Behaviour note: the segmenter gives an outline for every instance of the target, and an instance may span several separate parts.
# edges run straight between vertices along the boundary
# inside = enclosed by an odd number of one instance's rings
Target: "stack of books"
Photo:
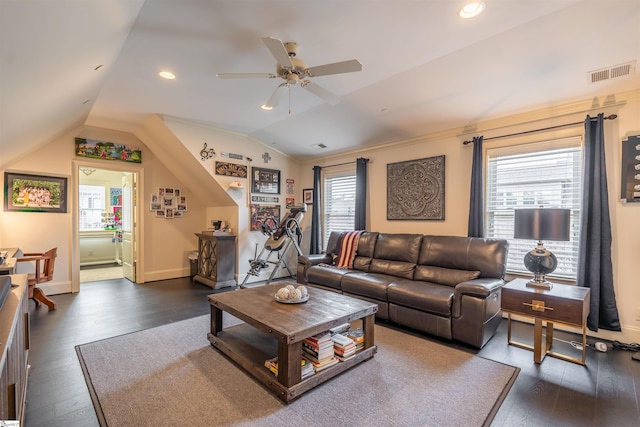
[[[303,342],[303,358],[309,361],[313,366],[315,372],[318,372],[338,363],[338,359],[334,356],[334,347],[330,332],[326,332],[307,338]]]
[[[303,358],[301,361],[301,379],[303,380],[311,376],[315,373],[313,365]],[[278,357],[271,358],[273,359],[268,359],[264,362],[264,366],[268,368],[274,375],[278,376]]]
[[[354,342],[356,347],[356,353],[364,348],[364,333],[362,329],[355,329],[348,332],[347,337],[351,338]]]
[[[334,351],[335,355],[338,360],[343,361],[348,360],[356,354],[356,345],[352,339],[344,335],[338,334],[332,335],[332,340],[334,344]]]
[[[352,326],[348,323],[344,323],[344,324],[339,325],[330,329],[329,332],[330,332],[332,336],[336,334],[340,334],[345,335],[350,331],[351,327]]]

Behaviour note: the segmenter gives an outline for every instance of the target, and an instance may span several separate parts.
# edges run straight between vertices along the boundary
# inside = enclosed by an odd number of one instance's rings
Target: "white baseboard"
[[[71,281],[66,281],[64,282],[50,282],[39,284],[38,287],[42,289],[46,295],[52,295],[63,294],[72,292],[71,287]]]
[[[145,272],[144,277],[144,283],[149,282],[178,278],[190,276],[190,270],[189,266],[184,268],[180,268],[164,270],[160,270],[151,272]]]

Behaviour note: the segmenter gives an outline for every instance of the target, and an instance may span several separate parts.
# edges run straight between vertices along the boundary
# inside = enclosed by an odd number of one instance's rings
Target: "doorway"
[[[136,190],[135,186],[138,179],[138,171],[114,165],[114,168],[100,168],[96,165],[77,164],[77,174],[76,237],[75,271],[78,285],[76,289],[80,291],[80,284],[94,281],[126,278],[136,283],[135,255],[136,239],[135,223],[136,211],[134,202]]]

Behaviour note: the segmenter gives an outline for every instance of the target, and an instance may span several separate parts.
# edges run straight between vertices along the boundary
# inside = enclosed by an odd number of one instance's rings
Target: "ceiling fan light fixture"
[[[471,2],[466,4],[460,9],[459,14],[460,18],[468,19],[472,18],[480,14],[485,8],[484,2]]]
[[[157,74],[161,77],[168,80],[172,80],[176,78],[175,74],[171,72],[166,70],[162,70]]]

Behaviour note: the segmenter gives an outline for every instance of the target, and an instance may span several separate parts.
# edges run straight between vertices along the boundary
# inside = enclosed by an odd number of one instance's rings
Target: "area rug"
[[[364,362],[306,393],[289,405],[283,403],[243,370],[212,347],[206,338],[210,326],[209,315],[191,319],[75,347],[101,426],[124,426],[355,426],[375,425],[396,426],[474,426],[489,425],[519,372],[518,368],[481,358],[411,334],[380,325],[375,325],[375,335],[378,351],[374,358]]]
[[[110,267],[94,269],[80,270],[80,283],[105,280],[109,280],[123,278],[123,269],[120,265],[119,267]]]

